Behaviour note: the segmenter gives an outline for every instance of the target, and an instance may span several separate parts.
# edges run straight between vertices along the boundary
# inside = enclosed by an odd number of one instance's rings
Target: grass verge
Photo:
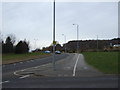
[[[81,53],[84,55],[86,62],[90,65],[94,67],[100,71],[106,74],[120,74],[120,71],[118,70],[118,66],[120,66],[120,62],[119,64],[118,59],[119,52],[83,52],[85,53]]]
[[[41,58],[48,56],[50,56],[50,54],[43,53],[35,52],[37,53],[33,53],[19,54],[13,54],[15,53],[7,54],[3,54],[2,57],[2,64],[7,64],[17,62],[28,60],[30,59]]]

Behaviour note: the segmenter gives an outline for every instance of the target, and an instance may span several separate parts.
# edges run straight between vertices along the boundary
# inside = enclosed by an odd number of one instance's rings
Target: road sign
[[[56,45],[56,41],[53,41],[53,44]]]

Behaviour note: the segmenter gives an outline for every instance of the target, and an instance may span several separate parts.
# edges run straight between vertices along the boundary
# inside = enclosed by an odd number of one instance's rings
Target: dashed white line
[[[39,68],[39,66],[35,66],[37,67],[32,67],[35,68]]]
[[[21,71],[25,71],[24,68],[23,70],[19,70]]]
[[[24,75],[26,76],[18,77],[21,79],[29,77],[31,75]]]
[[[47,65],[43,65],[41,66],[45,66]]]
[[[73,76],[75,76],[75,74],[77,63],[79,59],[79,56],[81,55],[78,55],[76,62],[74,66],[73,72]]]
[[[22,64],[24,62],[19,62]]]
[[[11,82],[9,80],[7,81],[0,82],[0,84]]]

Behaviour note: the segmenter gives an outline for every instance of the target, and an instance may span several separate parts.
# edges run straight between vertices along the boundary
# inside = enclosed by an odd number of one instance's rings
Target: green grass
[[[118,54],[120,53],[116,52],[84,52],[83,54],[87,63],[94,67],[100,71],[105,73],[108,74],[118,74],[119,73],[120,75],[120,70],[118,73]],[[120,66],[120,63],[119,64]]]
[[[3,54],[2,56],[2,60],[3,64],[6,64],[16,62],[22,61],[30,59],[39,58],[46,57],[47,55],[51,55],[49,54],[37,52],[36,53],[32,53],[20,54],[16,54],[12,53],[8,54]]]
[[[44,53],[40,53],[36,52],[38,53],[32,53],[20,54],[16,54],[12,53],[8,54],[3,54],[2,57],[2,61],[10,60],[21,59],[25,59],[34,57],[38,57],[43,55],[47,55]]]

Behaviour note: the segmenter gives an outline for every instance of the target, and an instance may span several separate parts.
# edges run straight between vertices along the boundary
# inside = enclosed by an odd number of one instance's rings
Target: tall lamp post
[[[66,35],[65,34],[61,34],[63,35],[65,39],[65,44],[66,42]],[[66,52],[66,43],[65,45],[65,54]]]
[[[78,42],[79,36],[79,25],[77,24],[72,24],[77,26],[77,53],[79,53],[79,49],[78,51],[79,47],[79,40]]]
[[[55,43],[56,45],[55,40],[55,0],[54,0],[53,5],[53,70],[55,70]]]
[[[34,49],[36,49],[36,41],[39,39],[34,39],[35,41],[34,45]]]
[[[97,36],[97,53],[98,51],[98,34]]]

